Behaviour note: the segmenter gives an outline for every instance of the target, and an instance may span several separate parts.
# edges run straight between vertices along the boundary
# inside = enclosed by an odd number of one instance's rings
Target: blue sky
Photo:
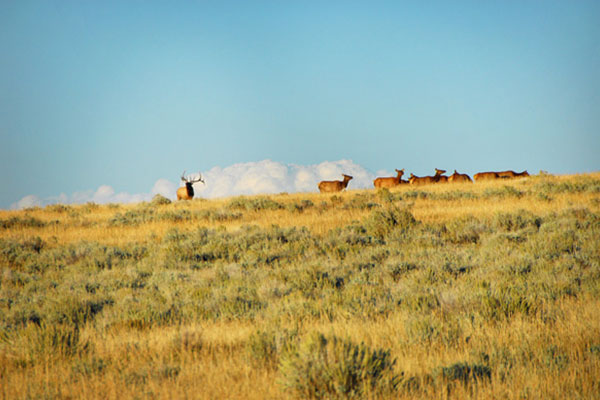
[[[267,159],[291,168],[348,160],[374,175],[399,168],[419,175],[432,174],[435,167],[469,173],[502,169],[545,171],[558,174],[598,171],[600,160],[600,1],[590,1],[320,2],[302,1],[241,2],[65,1],[1,1],[0,14],[0,208],[8,208],[29,194],[46,203],[62,194],[65,201],[74,201],[74,193],[90,193],[107,186],[116,193],[148,194],[160,179],[176,184],[182,171],[220,171],[236,165],[264,166]]]

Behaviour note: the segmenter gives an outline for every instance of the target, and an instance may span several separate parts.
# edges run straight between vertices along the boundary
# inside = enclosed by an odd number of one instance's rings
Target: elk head
[[[198,178],[194,179],[190,177],[186,178],[185,175],[185,170],[181,176],[181,180],[185,183],[185,187],[180,187],[177,191],[177,200],[191,200],[194,195],[193,184],[197,182],[202,182],[204,185],[204,182],[200,173],[197,174]]]

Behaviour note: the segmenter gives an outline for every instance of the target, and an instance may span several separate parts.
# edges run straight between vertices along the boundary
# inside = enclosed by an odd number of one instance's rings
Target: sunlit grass
[[[312,358],[301,349],[318,333],[332,343],[345,343],[351,348],[387,351],[395,361],[392,372],[399,381],[391,393],[386,385],[358,386],[362,398],[596,398],[600,388],[600,173],[571,176],[543,176],[494,182],[394,188],[390,191],[352,190],[337,195],[312,193],[282,194],[160,204],[52,206],[0,213],[0,398],[35,398],[303,398],[286,383],[286,373]],[[332,360],[319,365],[341,379],[345,376]]]

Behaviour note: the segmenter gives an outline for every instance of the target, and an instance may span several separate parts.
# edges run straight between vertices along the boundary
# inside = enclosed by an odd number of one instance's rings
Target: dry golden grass
[[[387,258],[400,264],[432,256],[432,267],[420,267],[384,288],[404,302],[411,296],[435,295],[440,304],[421,310],[399,306],[386,313],[360,314],[342,306],[349,300],[342,294],[324,295],[328,288],[305,297],[293,294],[287,279],[293,279],[295,268],[314,268],[309,259],[288,264],[263,264],[257,271],[229,262],[213,267],[175,268],[162,259],[131,261],[92,273],[74,263],[72,276],[59,269],[36,277],[46,290],[18,283],[28,264],[3,266],[0,289],[5,313],[11,310],[5,299],[33,295],[39,305],[60,294],[50,287],[82,287],[83,282],[109,286],[120,278],[129,283],[144,271],[151,278],[137,291],[124,284],[103,292],[114,301],[93,320],[82,325],[80,342],[88,347],[73,356],[48,353],[27,364],[24,350],[14,346],[24,338],[10,336],[21,327],[4,326],[0,343],[0,397],[4,399],[47,398],[120,399],[125,398],[214,399],[275,399],[300,397],[282,385],[278,366],[254,360],[247,344],[256,331],[296,331],[299,338],[315,331],[390,351],[397,362],[394,370],[420,382],[418,390],[401,389],[388,398],[597,398],[600,393],[600,311],[598,257],[597,238],[577,243],[589,259],[581,261],[588,278],[571,277],[568,263],[580,262],[565,255],[534,266],[531,279],[511,276],[494,258],[510,259],[517,250],[526,261],[535,244],[504,242],[502,249],[492,243],[504,234],[490,233],[484,242],[460,244],[453,250],[431,247],[400,249]],[[159,206],[163,212],[191,212],[191,220],[174,221],[155,219],[133,224],[111,224],[116,215],[140,211],[144,205],[50,207],[18,211],[0,211],[0,222],[15,218],[34,218],[47,224],[41,228],[23,224],[0,230],[0,241],[22,243],[39,236],[48,250],[91,243],[122,248],[136,245],[161,247],[174,229],[184,235],[202,228],[225,232],[238,232],[250,224],[268,232],[272,226],[305,228],[322,242],[334,231],[366,219],[373,213],[369,207],[351,207],[352,201],[363,197],[370,201],[391,196],[395,206],[409,209],[416,220],[443,233],[444,225],[468,216],[489,221],[500,213],[515,213],[522,209],[543,218],[572,209],[585,209],[597,216],[600,211],[600,192],[570,190],[542,193],[540,183],[558,184],[600,180],[600,173],[577,176],[539,177],[509,181],[393,188],[389,193],[355,189],[335,196],[307,193],[266,196],[284,206],[280,209],[243,210],[240,217],[219,222],[200,217],[204,211],[226,210],[232,199],[198,200]],[[159,298],[153,304],[169,304],[191,294],[199,297],[181,304],[208,302],[224,295],[244,293],[244,283],[269,304],[254,317],[223,317],[137,327],[117,309],[121,304],[142,303],[148,298]],[[506,318],[482,318],[478,311],[484,290],[513,286],[530,288],[520,300],[534,296],[537,312],[517,312]],[[490,382],[462,385],[431,379],[441,367],[464,361],[492,366]],[[475,263],[477,258],[491,262],[464,276],[443,275],[438,268],[441,261]],[[365,261],[360,253],[335,260],[333,251],[317,261],[325,266],[351,265]],[[390,279],[384,269],[364,279],[365,288]],[[550,286],[556,297],[538,298],[531,291]],[[289,206],[308,200],[314,205],[301,212],[291,212]],[[322,311],[298,316],[297,311],[310,306]],[[224,273],[231,284],[218,290],[219,279]],[[578,282],[587,288],[571,295]],[[293,268],[286,280],[277,275]],[[384,249],[389,253],[396,250],[390,245]],[[365,246],[364,254],[376,251]],[[450,258],[458,251],[458,261]]]
[[[107,226],[106,221],[118,214],[135,209],[138,205],[118,205],[114,207],[94,207],[93,212],[83,213],[71,223],[49,226],[41,232],[34,228],[21,227],[1,234],[13,237],[25,237],[36,234],[45,240],[67,243],[91,240],[111,245],[135,241],[139,242],[150,241],[162,236],[173,227],[184,230],[190,230],[202,226],[209,228],[224,227],[229,230],[235,230],[244,225],[253,224],[267,228],[274,224],[284,227],[300,226],[305,227],[315,234],[322,235],[333,229],[344,226],[350,221],[359,220],[368,214],[369,210],[350,209],[343,212],[323,212],[315,207],[301,213],[291,213],[286,210],[265,210],[245,212],[242,219],[225,223],[202,221],[173,223],[168,221],[157,221],[138,226]],[[574,206],[585,207],[593,211],[600,209],[600,196],[587,193],[563,192],[552,196],[552,202],[531,196],[490,199],[484,201],[480,198],[451,200],[436,198],[408,198],[403,202],[411,206],[411,210],[416,219],[423,222],[443,222],[468,215],[478,217],[492,216],[499,212],[507,212],[520,209],[530,211],[542,216]],[[476,183],[439,184],[415,187],[411,185],[404,185],[391,189],[391,193],[401,195],[417,191],[436,196],[458,192],[471,193],[475,196],[482,196],[487,191],[500,190],[506,186],[520,190],[526,190],[536,183],[543,180],[555,183],[567,182],[577,178],[600,179],[600,172],[582,175],[536,177],[508,180],[487,181]],[[339,198],[342,203],[353,196],[375,192],[374,188],[363,190],[350,190],[337,194],[304,193],[272,195],[266,196],[285,205],[308,199],[315,204],[332,203],[332,198]],[[194,212],[220,209],[228,204],[229,199],[201,200],[175,203],[166,207],[171,210],[188,210]],[[24,212],[30,216],[48,222],[65,219],[64,213],[51,211],[47,208],[35,208]],[[0,219],[7,219],[16,215],[22,215],[23,211],[0,210]],[[75,213],[89,206],[71,206]]]

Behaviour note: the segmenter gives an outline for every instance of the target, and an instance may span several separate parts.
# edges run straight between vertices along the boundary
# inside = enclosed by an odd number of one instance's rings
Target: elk
[[[481,173],[476,173],[473,177],[475,181],[492,180],[499,179],[500,177],[498,173],[496,172],[479,172]]]
[[[523,177],[527,177],[530,175],[529,174],[526,170],[520,173],[515,172],[511,170],[506,170],[508,171],[497,172],[498,176],[501,178],[509,179],[514,178]]]
[[[322,181],[317,185],[321,193],[332,192],[339,192],[343,190],[347,187],[348,183],[353,177],[348,175],[342,174],[344,179],[341,181]]]
[[[434,177],[435,181],[436,182],[443,183],[447,183],[448,181],[448,177],[443,175],[441,175],[447,171],[435,168],[436,173]]]
[[[191,200],[194,196],[193,184],[197,182],[202,182],[204,185],[204,182],[200,173],[198,173],[198,179],[188,178],[185,177],[185,170],[181,177],[181,181],[185,182],[185,186],[179,187],[176,193],[177,195],[177,200]]]
[[[435,183],[435,181],[434,177],[428,176],[422,176],[424,177],[415,176],[412,172],[409,180],[409,184],[414,185],[422,185]]]
[[[410,185],[423,185],[430,184],[438,182],[447,182],[448,177],[441,175],[447,171],[435,168],[436,172],[435,176],[430,176],[418,177],[411,173],[409,181]]]
[[[472,182],[471,178],[466,174],[461,174],[454,170],[454,172],[448,179],[448,181],[453,183],[464,182]]]
[[[389,188],[394,187],[407,182],[401,179],[404,173],[404,169],[400,170],[396,169],[394,170],[398,173],[396,177],[378,177],[373,181],[374,187],[379,188]]]

